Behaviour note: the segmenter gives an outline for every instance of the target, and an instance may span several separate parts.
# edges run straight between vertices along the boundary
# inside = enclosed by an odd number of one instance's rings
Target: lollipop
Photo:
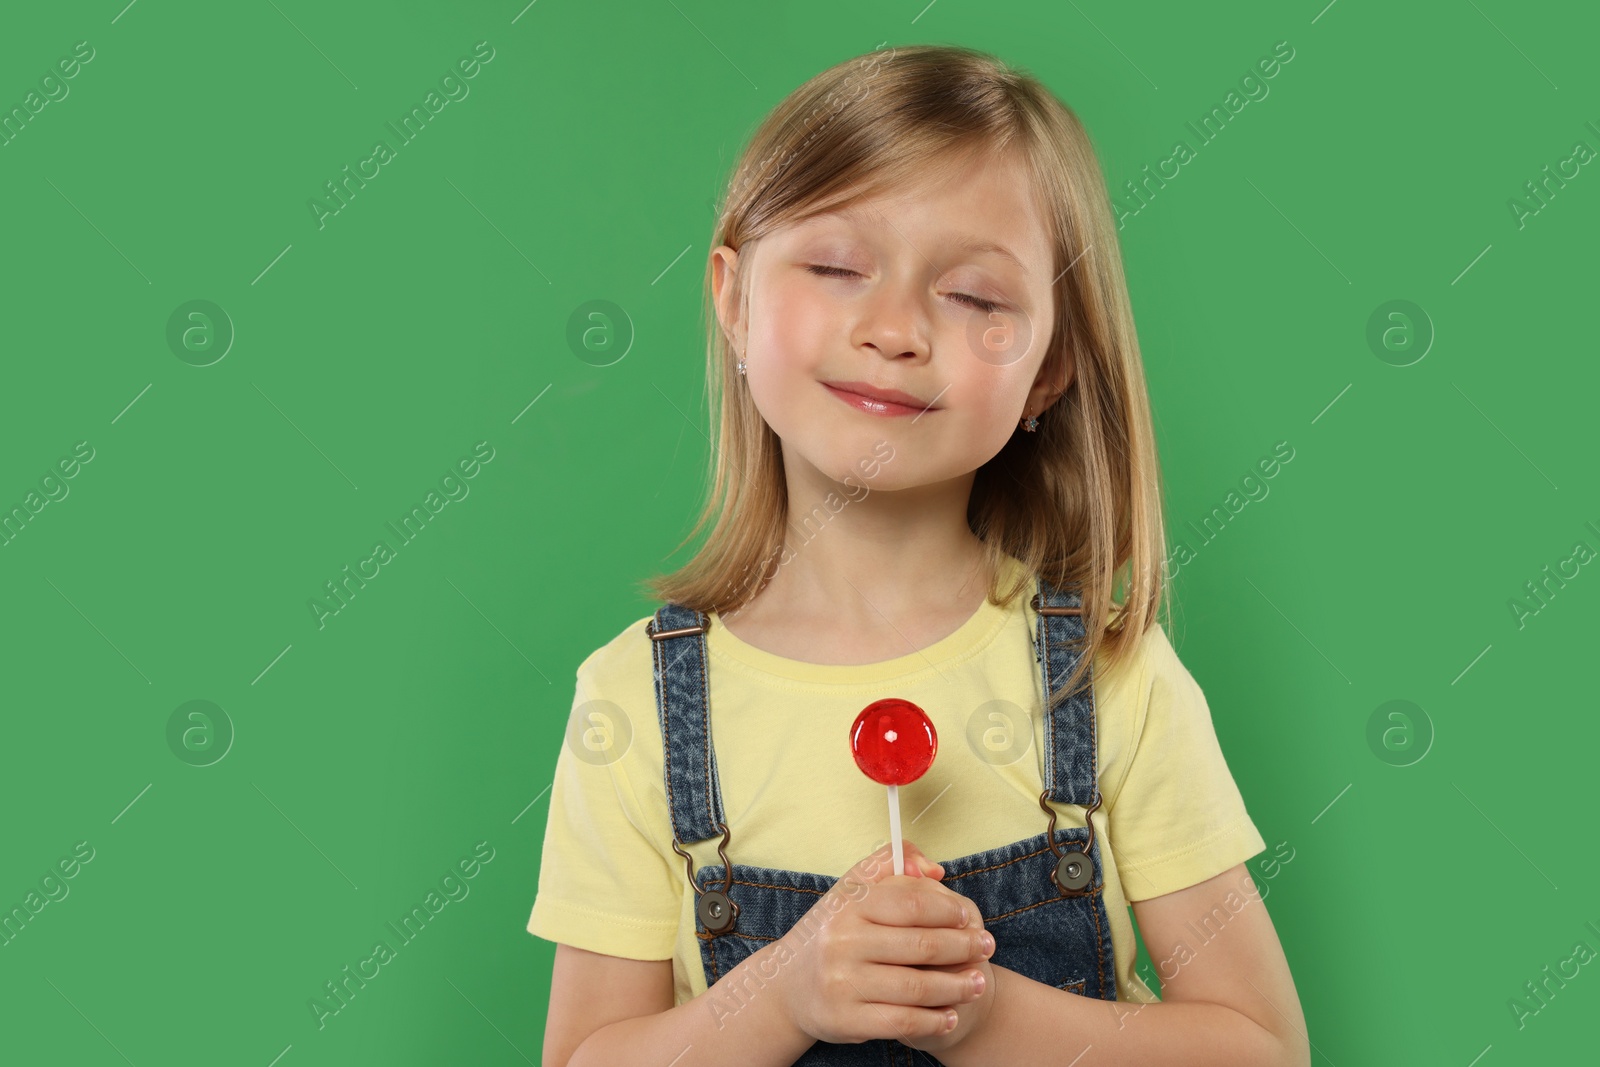
[[[858,767],[866,776],[887,787],[894,869],[896,876],[904,873],[898,794],[898,787],[920,778],[931,766],[937,750],[937,736],[931,721],[917,705],[902,699],[885,697],[870,704],[855,718],[850,735],[852,753]]]

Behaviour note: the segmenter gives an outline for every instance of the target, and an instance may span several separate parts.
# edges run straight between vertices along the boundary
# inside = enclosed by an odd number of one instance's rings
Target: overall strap
[[[653,674],[664,749],[664,780],[676,842],[687,844],[722,835],[718,826],[724,819],[709,714],[706,638],[709,617],[703,613],[670,603],[660,608],[645,629],[652,639],[654,662]]]
[[[1034,653],[1041,666],[1046,708],[1043,781],[1052,801],[1089,807],[1098,798],[1095,704],[1092,669],[1085,674],[1077,691],[1051,707],[1052,699],[1077,665],[1082,652],[1069,643],[1083,639],[1086,631],[1081,612],[1081,599],[1078,592],[1057,587],[1042,577],[1038,580],[1039,593],[1032,603],[1039,616]],[[1052,609],[1070,609],[1071,613],[1052,613]]]

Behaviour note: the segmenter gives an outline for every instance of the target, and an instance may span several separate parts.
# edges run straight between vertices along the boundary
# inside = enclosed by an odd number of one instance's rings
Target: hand
[[[947,1006],[957,1011],[957,1024],[953,1029],[923,1037],[900,1035],[897,1040],[909,1047],[931,1053],[946,1051],[964,1040],[985,1023],[992,1011],[995,998],[997,981],[991,961],[994,948],[993,936],[985,934],[981,913],[975,903],[961,894],[955,893],[972,911],[967,928],[977,931],[978,937],[973,954],[967,961],[953,965],[923,965],[917,969],[938,971],[959,976],[970,984],[975,972],[983,976],[982,992],[964,1004],[954,1004]],[[929,862],[928,876],[941,880],[944,875],[943,866]]]
[[[874,1039],[930,1042],[961,1029],[961,1020],[951,1032],[945,1009],[980,1000],[971,983],[972,959],[984,957],[981,918],[974,903],[940,885],[943,870],[909,841],[904,843],[905,875],[893,875],[888,844],[857,863],[777,942],[777,961],[793,968],[778,986],[786,1015],[795,1027],[816,1039],[833,1043],[857,1043]]]
[[[975,972],[983,976],[982,992],[964,1004],[953,1004],[948,1007],[957,1011],[957,1024],[953,1029],[924,1037],[900,1035],[897,1040],[911,1048],[930,1053],[946,1051],[963,1041],[986,1022],[993,1009],[997,982],[991,959],[994,950],[992,936],[985,934],[980,909],[964,895],[955,893],[972,911],[967,927],[978,932],[978,942],[971,957],[963,963],[943,966],[923,965],[917,969],[938,971],[959,976],[965,982],[970,983]],[[929,876],[941,880],[944,875],[942,865],[932,864]],[[985,945],[982,940],[986,937],[990,938]]]
[[[965,963],[952,966],[926,967],[921,969],[941,971],[962,976],[962,981],[970,982],[973,971],[983,974],[984,982],[982,993],[964,1004],[952,1005],[958,1012],[958,1022],[953,1030],[924,1037],[909,1038],[902,1036],[897,1039],[911,1048],[930,1053],[943,1052],[962,1042],[986,1023],[992,1011],[996,994],[997,978],[990,957],[982,954],[985,950],[981,950]],[[981,918],[976,921],[981,929]]]

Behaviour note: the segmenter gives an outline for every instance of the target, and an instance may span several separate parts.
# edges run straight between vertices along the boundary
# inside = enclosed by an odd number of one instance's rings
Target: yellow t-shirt
[[[921,778],[900,788],[902,835],[938,862],[1042,834],[1049,821],[1037,802],[1042,789],[1042,681],[1032,642],[1037,624],[1030,583],[1006,608],[986,602],[958,630],[918,652],[868,665],[818,665],[787,659],[746,644],[712,617],[706,636],[711,720],[732,862],[840,876],[889,837],[886,790],[859,771],[848,748],[849,728],[864,705],[888,695],[911,700],[927,712],[940,739],[934,764]],[[538,888],[527,930],[544,939],[628,959],[673,960],[675,1005],[706,991],[685,861],[673,851],[646,615],[589,656],[577,669],[574,704],[552,782]],[[1157,624],[1142,636],[1135,657],[1111,671],[1094,665],[1102,805],[1093,815],[1103,866],[1119,1000],[1150,1001],[1156,997],[1134,973],[1136,946],[1128,903],[1183,889],[1231,869],[1266,848],[1220,751],[1204,696]],[[1002,765],[983,758],[968,736],[982,736],[980,705],[1007,699],[1030,717],[1034,736],[1022,756]],[[699,867],[718,863],[719,836],[685,847]],[[1082,825],[1083,806],[1057,806],[1057,828]]]

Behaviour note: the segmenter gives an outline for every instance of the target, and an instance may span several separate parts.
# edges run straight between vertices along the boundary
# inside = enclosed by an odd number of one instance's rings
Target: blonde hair
[[[1040,415],[1037,433],[1017,434],[976,472],[968,509],[969,526],[984,543],[994,605],[1005,606],[1037,576],[1082,593],[1085,634],[1079,665],[1059,692],[1075,689],[1098,650],[1117,661],[1126,656],[1165,605],[1160,471],[1147,393],[1111,206],[1090,138],[1075,115],[1030,74],[976,50],[952,46],[915,46],[861,55],[817,74],[786,97],[755,130],[728,179],[710,241],[744,253],[762,236],[817,212],[845,206],[874,189],[921,179],[981,152],[1020,151],[1045,215],[1053,248],[1055,323],[1042,368],[1071,378],[1065,393]],[[734,353],[714,313],[710,262],[703,287],[707,334],[706,393],[716,448],[704,508],[680,549],[710,524],[705,541],[681,569],[645,580],[641,591],[658,600],[720,615],[751,600],[770,579],[789,515],[779,438],[764,421],[747,389],[726,387],[738,381]],[[999,589],[1004,554],[1013,555],[1028,571],[1007,589]],[[728,280],[738,305],[748,297],[743,270]]]

